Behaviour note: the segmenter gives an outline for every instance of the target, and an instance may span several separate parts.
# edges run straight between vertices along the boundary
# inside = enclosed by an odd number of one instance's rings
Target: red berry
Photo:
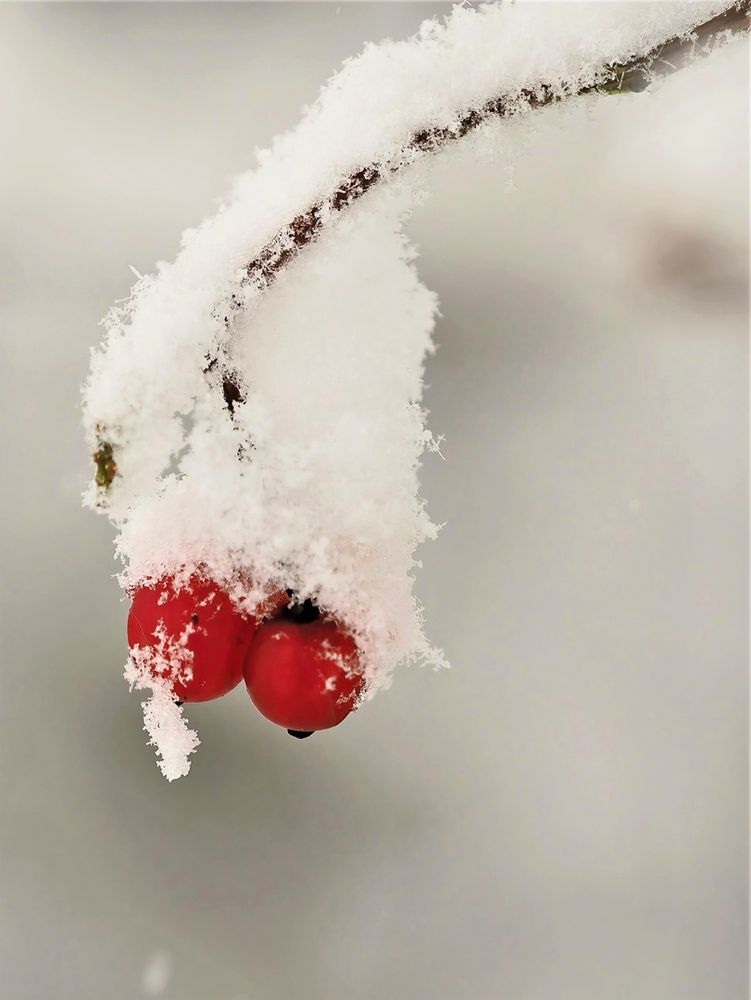
[[[244,676],[249,695],[257,708],[269,720],[299,736],[336,726],[352,711],[362,690],[364,681],[362,673],[357,672],[359,665],[354,639],[330,619],[318,618],[304,623],[283,619],[262,624],[257,630],[245,662]]]
[[[202,702],[220,697],[235,687],[241,679],[244,658],[255,630],[256,619],[239,613],[226,592],[212,581],[193,576],[184,586],[176,591],[172,577],[165,577],[152,587],[141,587],[136,590],[128,620],[128,640],[130,647],[139,646],[150,652],[139,660],[145,662],[151,674],[169,678],[176,699],[185,702]]]

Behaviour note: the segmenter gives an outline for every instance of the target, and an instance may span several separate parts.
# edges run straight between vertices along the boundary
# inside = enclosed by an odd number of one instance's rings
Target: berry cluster
[[[135,591],[128,621],[128,644],[153,677],[168,681],[176,702],[201,702],[218,698],[234,688],[244,676],[249,696],[262,715],[299,739],[340,724],[355,707],[365,684],[354,639],[332,618],[323,614],[311,600],[299,602],[292,591],[277,591],[251,614],[241,611],[217,583],[194,575],[179,589],[170,576]]]

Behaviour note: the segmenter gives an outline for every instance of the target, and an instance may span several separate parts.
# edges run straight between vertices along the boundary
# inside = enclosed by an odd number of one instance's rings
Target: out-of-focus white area
[[[298,744],[256,716],[243,690],[189,712],[200,725],[203,747],[187,780],[166,786],[140,733],[140,707],[122,680],[126,612],[114,580],[109,527],[77,506],[89,469],[81,447],[76,400],[99,315],[132,283],[127,264],[148,272],[248,161],[248,151],[294,121],[332,68],[367,39],[410,34],[432,5],[279,5],[21,5],[0,7],[2,316],[4,465],[2,936],[4,989],[13,999],[171,996],[180,1000],[412,998],[734,1000],[746,995],[746,842],[748,79],[741,46],[665,84],[659,94],[589,100],[563,115],[547,112],[508,128],[508,159],[483,140],[436,161],[429,198],[410,223],[423,280],[440,294],[439,350],[428,370],[431,427],[447,439],[421,477],[433,518],[447,527],[424,552],[418,588],[427,608],[427,632],[455,664],[451,672],[402,671],[393,687],[336,731]]]
[[[159,996],[163,994],[167,988],[171,975],[171,960],[169,955],[162,951],[157,951],[149,959],[143,971],[142,982],[142,991],[144,995],[151,997]]]

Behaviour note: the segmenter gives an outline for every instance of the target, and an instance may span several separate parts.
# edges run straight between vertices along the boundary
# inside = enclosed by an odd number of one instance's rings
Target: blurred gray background
[[[449,672],[401,671],[393,687],[340,729],[299,744],[252,712],[244,690],[190,711],[203,741],[188,779],[166,784],[142,735],[139,703],[121,679],[127,610],[115,581],[109,524],[79,509],[79,493],[90,471],[78,427],[77,395],[103,312],[131,286],[130,263],[142,271],[175,254],[180,231],[208,212],[256,147],[292,125],[334,67],[369,39],[407,36],[436,6],[429,4],[281,4],[0,5],[0,254],[2,258],[2,938],[3,996],[11,1000],[127,1000],[151,995],[177,1000],[626,1000],[738,1000],[747,995],[747,624],[748,618],[747,73],[742,55],[697,81],[688,75],[660,99],[607,97],[558,118],[509,127],[510,157],[461,150],[435,164],[430,198],[410,223],[422,278],[441,295],[440,350],[428,366],[430,425],[447,439],[422,476],[432,515],[447,527],[424,551],[418,585],[431,635],[455,664]]]

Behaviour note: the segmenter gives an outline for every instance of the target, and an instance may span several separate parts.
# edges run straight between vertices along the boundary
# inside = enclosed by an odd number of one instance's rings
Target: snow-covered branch
[[[490,121],[545,107],[566,97],[598,92],[605,94],[643,91],[655,79],[669,75],[685,65],[688,59],[708,49],[726,34],[749,30],[751,0],[742,1],[701,24],[687,34],[678,35],[620,63],[608,63],[598,71],[594,82],[566,91],[561,89],[560,83],[541,80],[535,85],[491,97],[479,105],[460,112],[457,120],[450,125],[421,128],[412,135],[398,152],[387,160],[364,165],[355,170],[326,198],[299,214],[279,231],[246,266],[244,280],[263,290],[288,263],[320,233],[326,221],[354,203],[380,181],[386,179],[421,155],[437,151]],[[231,304],[237,307],[239,300],[235,295]]]
[[[429,99],[424,102],[423,123],[410,131],[407,118],[402,124],[403,139],[395,136],[381,144],[385,154],[346,172],[327,195],[318,198],[282,225],[238,271],[220,302],[214,302],[212,318],[231,328],[234,315],[268,287],[279,273],[306,247],[313,243],[328,223],[373,188],[428,153],[436,152],[488,123],[545,107],[563,99],[597,92],[607,94],[643,91],[653,80],[671,74],[696,55],[706,52],[733,33],[748,31],[751,0],[740,0],[732,5],[690,4],[677,12],[670,10],[628,44],[628,32],[614,32],[612,40],[600,39],[601,52],[587,51],[585,34],[579,72],[562,73],[555,59],[542,58],[540,75],[509,73],[510,83],[490,97],[474,86],[474,99],[431,109]],[[442,94],[462,96],[455,79],[441,81],[440,74],[456,74],[456,55],[472,58],[472,40],[489,66],[503,66],[503,56],[519,22],[523,20],[522,12],[489,5],[477,11],[457,9],[445,28],[428,21],[410,43],[413,57],[422,48],[429,73],[413,58],[401,58],[403,72],[392,73],[398,85],[390,90],[374,72],[368,83],[407,103],[413,118],[421,118],[419,99],[428,86]],[[298,132],[303,134],[334,105],[356,88],[346,86],[360,69],[369,70],[375,52],[381,50],[393,70],[396,55],[404,57],[404,49],[371,46],[334,78]],[[94,461],[96,466],[97,504],[106,505],[106,494],[118,471],[117,425],[103,419],[96,421]],[[206,375],[214,371],[229,410],[245,398],[219,335],[200,366]],[[464,29],[473,20],[489,31],[481,47],[475,33]],[[507,37],[500,39],[495,60],[489,50],[501,20]],[[566,51],[567,32],[559,39],[552,39],[548,55]],[[368,113],[369,97],[363,92],[362,115],[374,131],[378,125]],[[336,154],[325,174],[336,174]],[[496,74],[489,74],[487,88],[492,92]],[[286,136],[268,157],[290,141]],[[437,110],[445,122],[434,125]],[[526,16],[534,28],[539,18]],[[397,86],[413,89],[400,95]],[[383,101],[375,110],[388,111]],[[393,112],[389,119],[400,120],[400,114]],[[541,31],[538,37],[545,42],[547,32]],[[466,73],[470,81],[479,74]]]
[[[94,353],[84,396],[84,422],[98,470],[85,502],[107,513],[118,529],[116,549],[125,566],[121,581],[128,592],[157,580],[195,575],[211,581],[240,606],[253,607],[269,593],[291,591],[334,617],[356,642],[369,696],[387,684],[398,662],[444,663],[424,634],[421,608],[413,593],[416,547],[437,534],[419,491],[418,471],[425,450],[435,447],[421,404],[425,360],[431,349],[437,299],[420,281],[403,225],[425,181],[417,165],[473,132],[504,139],[503,120],[575,98],[640,90],[732,32],[746,29],[751,0],[737,4],[489,4],[476,9],[458,6],[445,22],[426,21],[411,40],[368,46],[331,79],[296,128],[259,153],[257,167],[237,180],[231,197],[215,216],[185,234],[177,260],[138,280],[129,299],[108,314],[104,342]],[[193,738],[171,706],[167,715],[156,692],[145,719],[171,776],[185,772]]]

